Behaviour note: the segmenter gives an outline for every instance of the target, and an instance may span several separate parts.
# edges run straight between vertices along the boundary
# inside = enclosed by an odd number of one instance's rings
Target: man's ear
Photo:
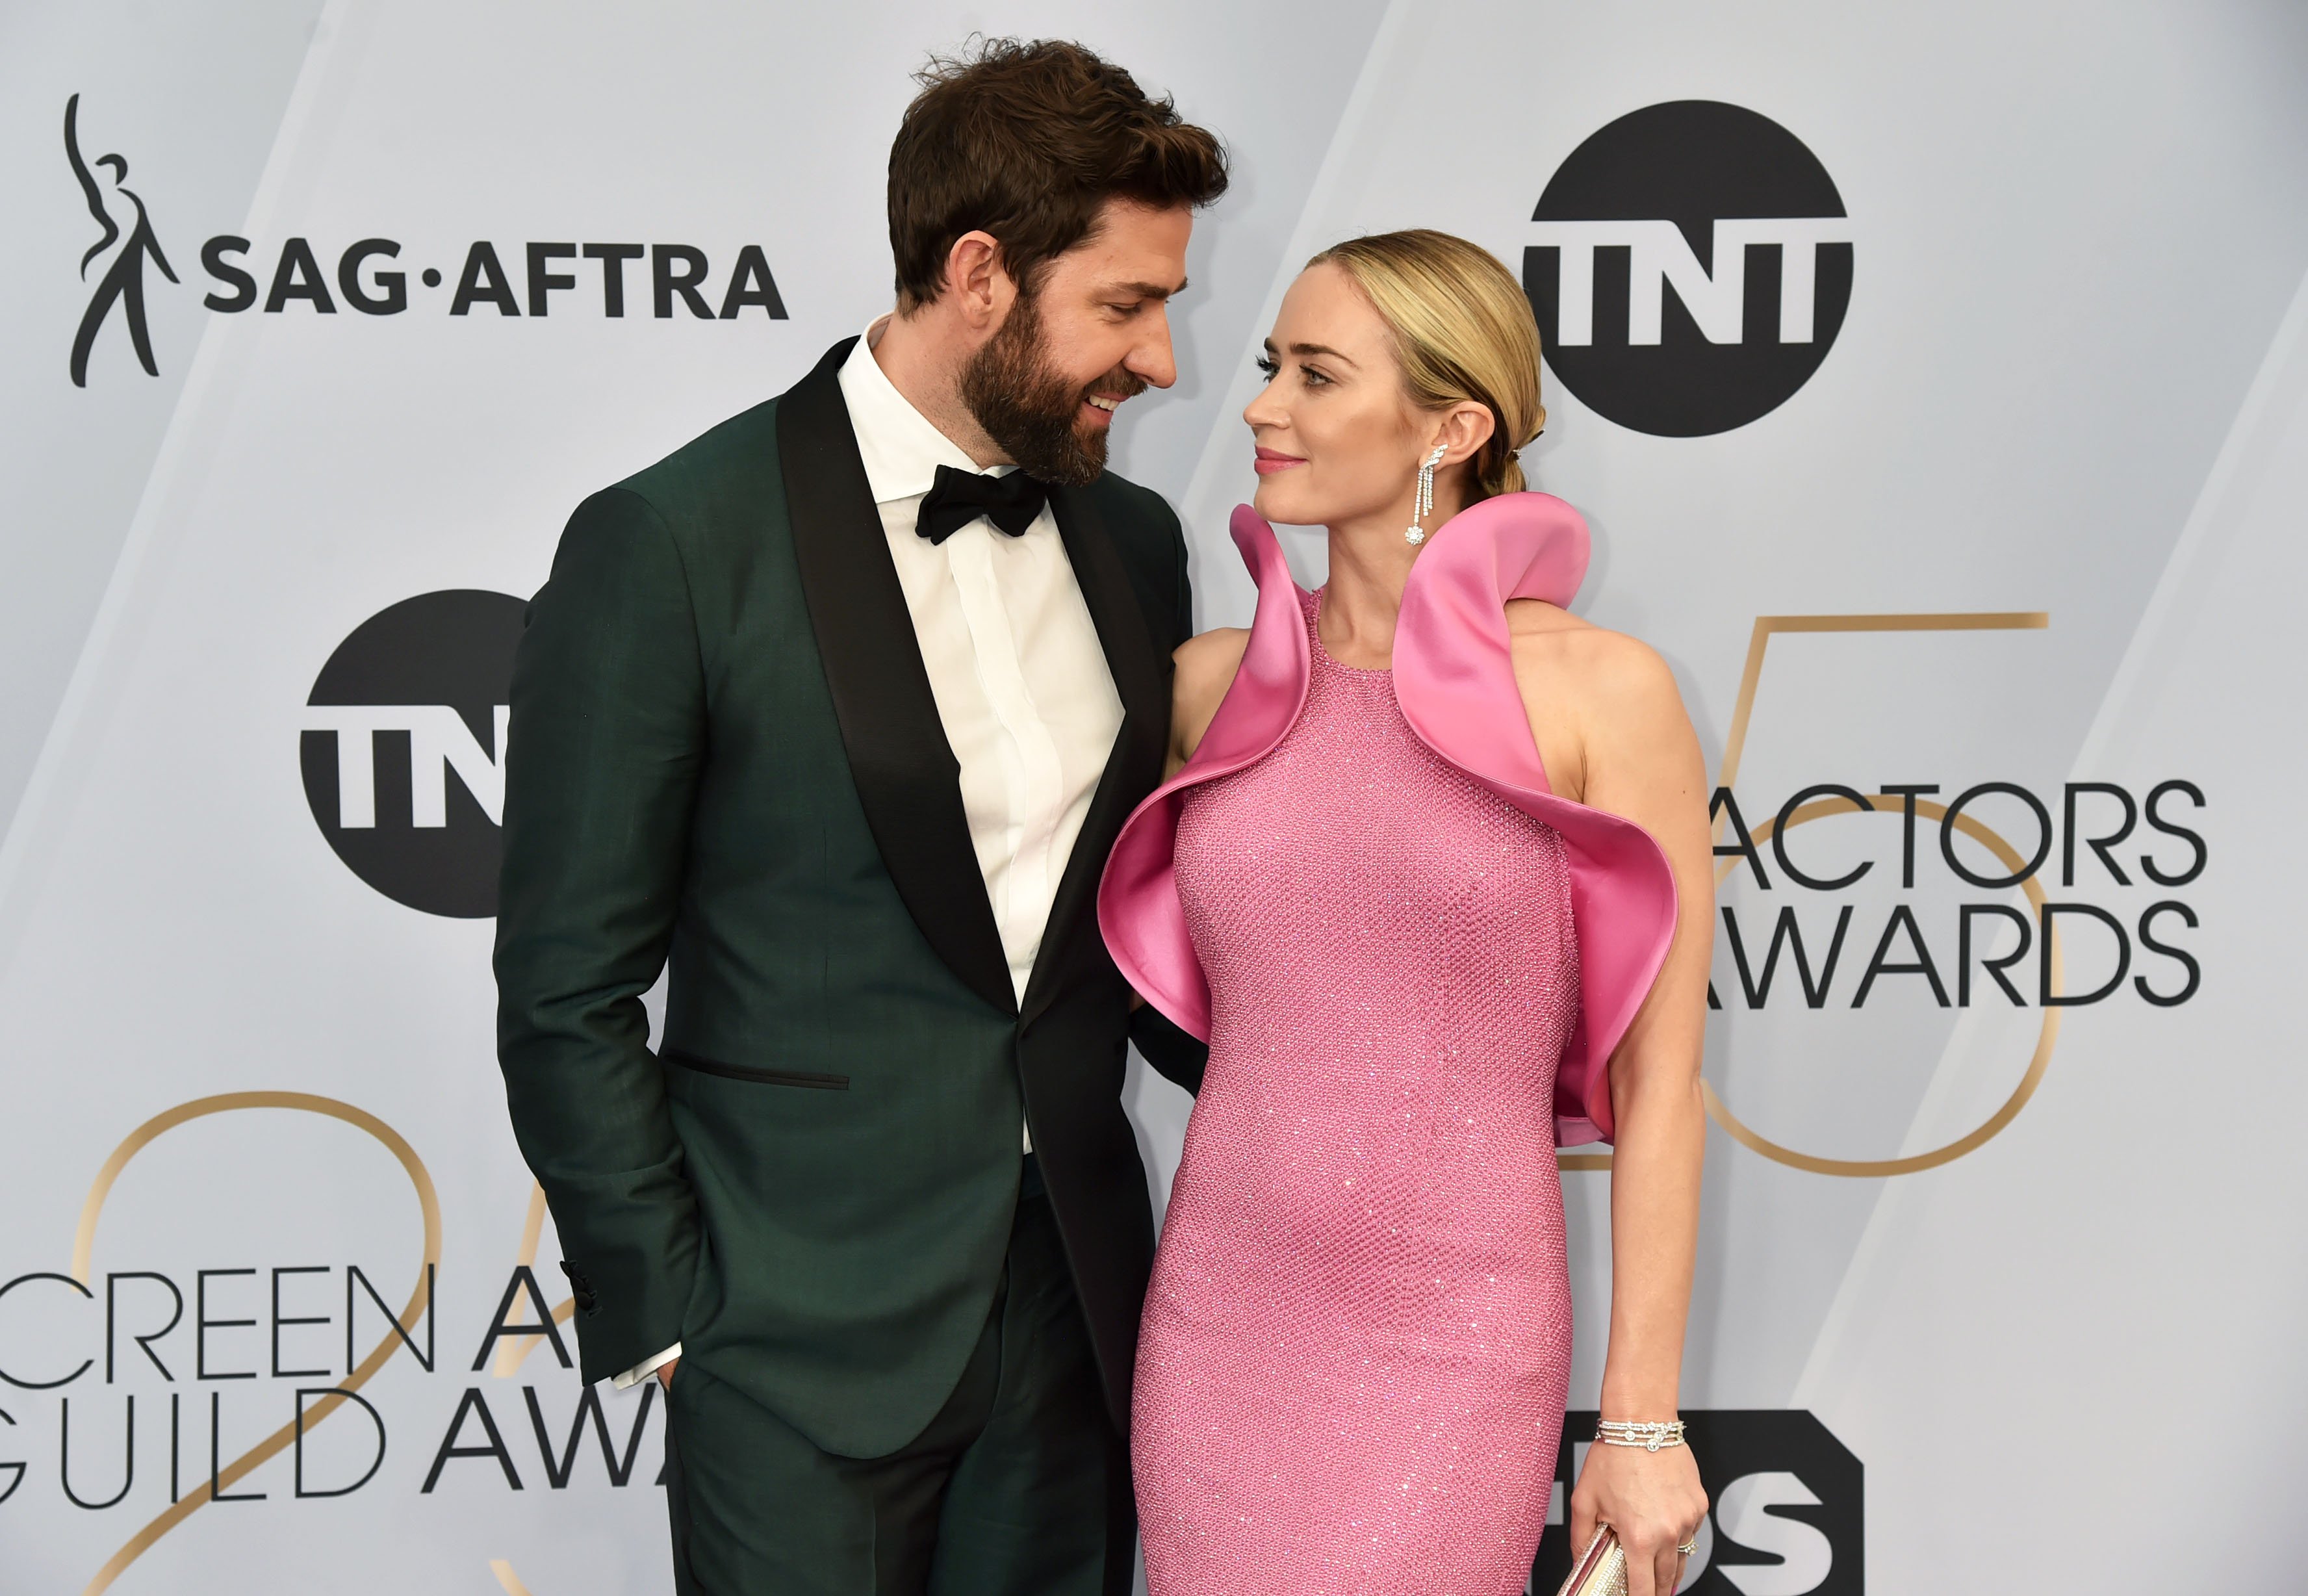
[[[945,293],[966,326],[977,332],[989,333],[1002,323],[1016,296],[1015,285],[1005,267],[999,242],[983,230],[973,230],[958,237],[948,254],[945,274]]]

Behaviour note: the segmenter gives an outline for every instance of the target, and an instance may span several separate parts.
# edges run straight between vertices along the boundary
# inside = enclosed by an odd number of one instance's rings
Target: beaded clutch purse
[[[1609,1524],[1598,1525],[1597,1532],[1561,1587],[1557,1596],[1627,1596],[1627,1558]]]

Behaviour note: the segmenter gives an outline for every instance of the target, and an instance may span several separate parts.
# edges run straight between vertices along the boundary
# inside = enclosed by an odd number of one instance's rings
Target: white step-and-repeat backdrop
[[[1117,463],[1181,505],[1207,625],[1247,617],[1225,512],[1248,491],[1250,355],[1297,262],[1347,234],[1422,224],[1482,241],[1524,279],[1548,340],[1551,427],[1526,461],[1598,529],[1586,614],[1652,641],[1674,663],[1718,772],[1722,885],[1708,1074],[1714,1132],[1685,1390],[1716,1509],[1686,1588],[1717,1596],[2302,1587],[2308,1083],[2299,1063],[2303,608],[2308,583],[2308,13],[2286,0],[2044,5],[1218,4],[818,6],[242,0],[218,5],[19,4],[0,19],[0,1589],[13,1592],[645,1592],[667,1588],[656,1402],[577,1385],[550,1229],[509,1136],[492,1052],[491,922],[505,674],[520,613],[575,501],[786,384],[888,305],[881,174],[912,67],[977,30],[1081,37],[1231,140],[1238,184],[1196,230],[1176,390],[1133,406]],[[1570,1157],[1581,1406],[1594,1401],[1608,1290],[1606,1157]],[[1184,1096],[1141,1077],[1132,1092],[1159,1195],[1184,1125]]]

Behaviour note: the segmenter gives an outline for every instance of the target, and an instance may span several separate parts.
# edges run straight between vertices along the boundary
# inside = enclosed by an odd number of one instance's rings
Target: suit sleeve
[[[499,988],[498,1048],[516,1140],[549,1201],[575,1296],[582,1378],[590,1383],[627,1368],[679,1341],[700,1248],[699,1219],[641,1000],[663,969],[679,902],[693,798],[705,752],[705,702],[695,620],[678,551],[656,509],[633,492],[613,488],[584,501],[564,530],[548,582],[531,605],[512,676],[495,969]]]
[[[1139,1052],[1156,1071],[1190,1092],[1198,1095],[1208,1057],[1208,1046],[1176,1025],[1150,1005],[1141,1005],[1131,1014],[1130,1037]],[[1176,597],[1168,634],[1163,641],[1166,655],[1193,634],[1191,585],[1185,542],[1175,513],[1167,514],[1176,572]]]
[[[1209,1055],[1209,1046],[1183,1030],[1150,1004],[1142,1004],[1131,1013],[1129,1038],[1139,1052],[1156,1071],[1192,1094],[1199,1095]]]
[[[1170,515],[1173,545],[1176,573],[1176,591],[1174,630],[1167,646],[1173,651],[1195,634],[1189,555],[1182,527],[1174,510]]]

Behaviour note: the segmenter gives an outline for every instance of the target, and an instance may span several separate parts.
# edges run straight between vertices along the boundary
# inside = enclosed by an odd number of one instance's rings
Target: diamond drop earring
[[[1447,445],[1438,445],[1418,470],[1416,485],[1414,519],[1404,533],[1406,542],[1414,548],[1421,546],[1428,535],[1422,526],[1424,519],[1432,512],[1434,500],[1434,473],[1447,451]]]

